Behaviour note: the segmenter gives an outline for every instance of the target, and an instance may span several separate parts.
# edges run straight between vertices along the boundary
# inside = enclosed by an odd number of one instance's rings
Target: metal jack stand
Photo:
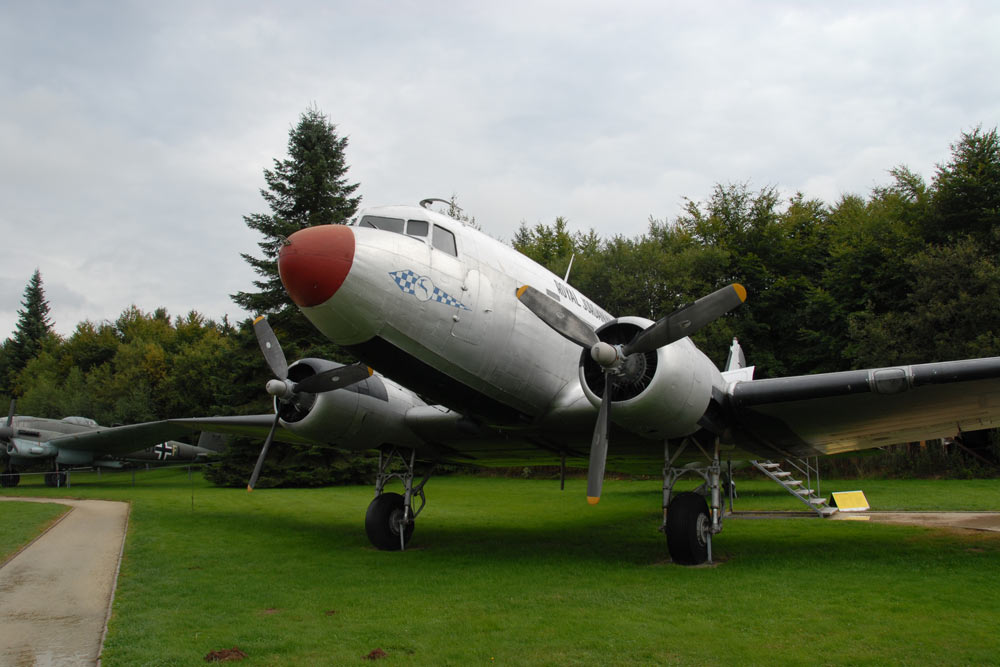
[[[665,462],[663,470],[663,521],[660,530],[666,534],[668,511],[676,481],[687,473],[696,474],[704,479],[709,498],[709,520],[698,526],[707,547],[708,563],[712,564],[712,536],[722,531],[723,509],[721,487],[721,466],[719,454],[719,441],[715,439],[713,456],[709,454],[694,437],[687,436],[675,453],[671,456],[669,441],[665,443]],[[706,466],[689,465],[684,467],[675,467],[674,464],[687,447],[692,442],[711,463]]]
[[[382,495],[386,483],[392,479],[399,479],[404,487],[403,509],[397,524],[400,541],[400,551],[405,550],[405,528],[414,521],[426,505],[426,499],[423,488],[431,476],[435,466],[431,465],[422,479],[417,485],[413,485],[416,451],[411,449],[408,458],[399,449],[392,447],[387,453],[380,449],[379,456],[378,472],[376,478],[375,498]],[[388,470],[397,459],[404,467],[404,472],[395,472]],[[414,496],[419,497],[421,502],[416,511],[411,507]]]

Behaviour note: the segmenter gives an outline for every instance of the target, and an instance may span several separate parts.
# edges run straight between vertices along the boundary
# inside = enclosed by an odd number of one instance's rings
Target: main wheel
[[[401,549],[400,534],[400,525],[404,516],[404,498],[398,493],[383,493],[375,498],[368,507],[365,519],[365,526],[367,535],[371,543],[378,549],[392,551]],[[412,519],[403,529],[403,537],[404,543],[408,543],[414,530],[414,523]]]
[[[49,472],[44,474],[44,482],[47,487],[66,487],[67,474],[63,472]]]
[[[666,531],[668,550],[674,563],[686,565],[697,565],[706,562],[708,558],[708,541],[711,528],[708,507],[704,498],[696,493],[685,492],[677,495],[671,502],[668,508]]]
[[[20,474],[14,470],[9,468],[7,472],[0,474],[0,486],[5,488],[18,486],[20,479]]]

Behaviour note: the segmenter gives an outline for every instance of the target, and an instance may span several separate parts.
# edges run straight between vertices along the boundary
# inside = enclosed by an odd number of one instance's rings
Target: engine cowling
[[[367,449],[385,442],[402,442],[408,445],[414,436],[404,426],[405,413],[412,407],[422,401],[379,376],[373,375],[366,379],[336,390],[315,394],[300,392],[287,399],[275,398],[274,404],[284,427],[293,432],[313,440],[351,449]],[[299,382],[311,376],[342,365],[322,359],[306,358],[293,363],[288,369],[288,380]]]
[[[615,377],[612,392],[611,418],[613,422],[641,436],[659,440],[692,434],[700,428],[698,423],[711,402],[713,384],[722,384],[721,374],[712,362],[686,337],[651,352],[633,354],[626,359],[619,375]],[[603,325],[596,333],[601,340],[612,345],[620,345],[631,341],[636,334],[651,324],[651,320],[635,317],[623,317]],[[604,370],[591,358],[590,350],[583,350],[579,370],[581,384],[588,399],[594,406],[599,406],[604,387]]]

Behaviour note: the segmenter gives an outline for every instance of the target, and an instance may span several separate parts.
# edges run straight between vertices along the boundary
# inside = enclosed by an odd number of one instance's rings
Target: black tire
[[[56,487],[60,487],[64,488],[66,486],[67,476],[65,472],[50,472],[44,474],[44,481],[46,486],[55,488]]]
[[[57,482],[56,473],[50,472],[44,473],[44,482],[45,486],[50,487],[57,487]]]
[[[704,498],[696,493],[685,492],[677,495],[671,502],[668,508],[666,531],[668,550],[674,562],[683,565],[698,565],[706,562],[708,558],[708,538],[710,523],[708,506]]]
[[[402,495],[395,493],[383,493],[372,501],[367,510],[365,521],[366,533],[373,546],[380,550],[393,551],[401,549],[399,526],[404,510],[404,499]],[[415,528],[412,520],[404,529],[404,542],[408,544]]]
[[[8,471],[0,475],[0,487],[6,488],[10,488],[18,486],[20,481],[20,473],[13,471]]]

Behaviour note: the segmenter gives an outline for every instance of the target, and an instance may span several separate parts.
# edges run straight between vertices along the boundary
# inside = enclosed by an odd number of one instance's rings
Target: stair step
[[[811,498],[810,497],[809,502],[814,505],[823,505],[827,502],[825,498],[820,498],[816,497],[818,498]]]
[[[763,462],[759,464],[762,468],[763,467],[771,469],[778,468],[781,466],[779,464],[771,462]]]
[[[796,480],[792,479],[794,480],[786,480],[782,483],[786,486],[794,486],[801,485],[804,483],[800,480]]]
[[[811,489],[805,488],[797,489],[792,490],[792,492],[801,496],[810,496],[815,492]]]

